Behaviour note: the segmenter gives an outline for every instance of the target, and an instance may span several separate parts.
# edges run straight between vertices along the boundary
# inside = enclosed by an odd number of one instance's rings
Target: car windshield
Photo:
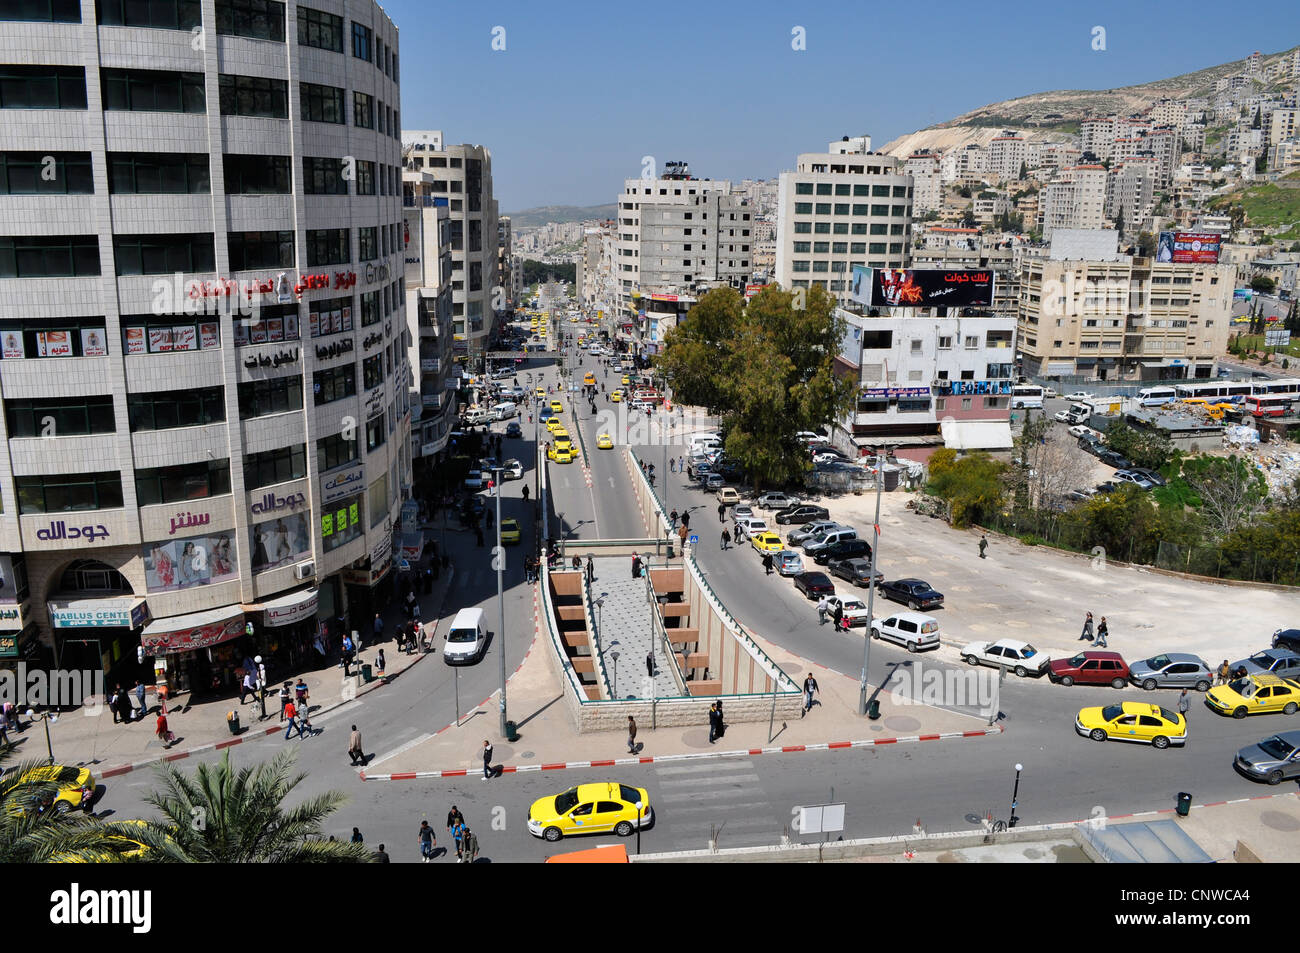
[[[1080,667],[1087,659],[1085,654],[1080,653],[1069,660],[1068,664],[1074,667]]]
[[[1175,723],[1179,720],[1179,716],[1168,710],[1162,707],[1159,710],[1161,716],[1166,722]]]
[[[1102,711],[1102,719],[1108,722],[1113,720],[1123,714],[1123,709],[1121,705],[1115,704],[1104,707]]]
[[[1162,654],[1146,660],[1144,664],[1155,670],[1161,670],[1170,664],[1170,658],[1166,655]]]
[[[578,791],[576,787],[560,794],[555,797],[555,809],[557,814],[565,814],[578,804]]]
[[[1272,665],[1273,659],[1270,655],[1264,652],[1259,652],[1251,657],[1247,660],[1261,667],[1267,669]]]
[[[451,629],[448,636],[448,642],[460,643],[473,642],[477,639],[477,630],[474,628]]]
[[[1269,755],[1278,760],[1288,759],[1296,749],[1293,745],[1287,742],[1279,736],[1275,735],[1260,742],[1259,747]]]

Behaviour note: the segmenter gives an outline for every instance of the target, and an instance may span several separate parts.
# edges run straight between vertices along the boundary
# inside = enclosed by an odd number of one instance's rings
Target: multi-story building
[[[395,530],[411,481],[408,347],[403,274],[398,29],[372,0],[331,0],[327,8],[234,0],[159,3],[19,3],[0,10],[0,290],[4,438],[0,461],[0,562],[3,574],[0,650],[8,659],[106,671],[112,681],[163,680],[172,692],[228,685],[242,657],[259,653],[287,665],[306,660],[320,622],[337,619],[363,626],[392,562]]]
[[[988,172],[988,151],[977,143],[970,143],[959,149],[953,149],[943,154],[940,163],[941,178],[945,185],[974,177],[978,178]]]
[[[1106,199],[1104,215],[1114,221],[1123,221],[1126,231],[1135,231],[1149,213],[1153,202],[1158,162],[1154,156],[1133,156],[1119,161],[1109,169],[1106,181]]]
[[[1021,167],[1027,164],[1028,155],[1026,141],[1018,134],[1008,133],[992,138],[988,148],[988,173],[1002,180],[1018,179]]]
[[[906,161],[905,168],[906,173],[912,176],[914,185],[913,200],[913,209],[914,215],[941,210],[943,205],[943,186],[940,154],[932,152],[913,153]]]
[[[1282,142],[1296,138],[1300,133],[1300,123],[1298,119],[1300,115],[1300,109],[1294,108],[1276,108],[1266,114],[1263,120],[1263,140],[1265,145],[1270,148]]]
[[[1055,242],[1049,257],[1022,260],[1017,344],[1026,376],[1077,378],[1122,382],[1212,377],[1217,356],[1226,349],[1237,266],[1220,264],[1158,263],[1151,258],[1122,256],[1114,252],[1115,231],[1057,236],[1061,239],[1107,240],[1107,252],[1081,251],[1065,241]]]
[[[1043,237],[1049,239],[1055,229],[1098,229],[1104,226],[1107,171],[1103,165],[1086,164],[1063,169],[1043,190],[1040,197]]]
[[[827,153],[799,154],[795,171],[781,173],[775,273],[777,281],[789,289],[819,284],[843,304],[849,300],[852,268],[857,265],[879,268],[905,268],[910,258],[913,181],[895,157],[871,152],[868,136],[829,144]]]
[[[1186,103],[1180,100],[1162,99],[1153,103],[1148,113],[1154,125],[1165,125],[1179,127],[1185,123],[1188,112]]]
[[[972,205],[972,212],[977,222],[982,225],[992,224],[998,216],[1007,214],[1010,210],[1011,204],[1009,197],[1003,192],[993,191],[980,192],[974,197]]]
[[[1271,147],[1268,156],[1268,167],[1270,171],[1278,173],[1286,173],[1300,167],[1300,137],[1279,142]]]
[[[511,277],[513,251],[511,221],[507,215],[498,218],[497,237],[497,264],[495,282],[500,291],[494,290],[492,303],[495,313],[495,320],[505,320],[507,315],[513,312],[518,303],[513,295]]]
[[[1104,162],[1112,156],[1116,133],[1117,117],[1099,117],[1082,120],[1080,124],[1080,148],[1082,153],[1092,155],[1097,162]]]
[[[497,285],[498,265],[498,206],[493,194],[491,153],[485,146],[445,144],[441,131],[408,131],[403,133],[403,155],[406,168],[417,170],[432,170],[435,176],[434,194],[448,196],[453,275],[452,280],[452,323],[457,355],[475,369],[480,367],[494,327],[493,290]]]

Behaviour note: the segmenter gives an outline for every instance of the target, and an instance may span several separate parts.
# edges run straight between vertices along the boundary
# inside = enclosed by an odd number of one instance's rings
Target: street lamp
[[[601,611],[606,597],[609,593],[602,593],[593,603],[597,611],[597,638],[599,638],[601,627]]]
[[[876,477],[877,489],[875,518],[873,528],[873,542],[871,554],[871,569],[868,586],[867,623],[868,630],[864,635],[864,656],[860,684],[860,695],[858,713],[861,716],[868,713],[868,678],[870,649],[872,640],[870,629],[873,618],[874,595],[876,587],[876,577],[879,541],[879,530],[881,499],[883,484],[883,472],[884,454],[878,450],[877,458]]]
[[[499,637],[501,641],[499,657],[501,687],[500,710],[500,729],[502,737],[507,737],[507,693],[505,659],[506,626],[505,621],[503,588],[504,558],[501,535],[501,504],[503,473],[502,468],[498,467],[493,470],[495,487],[496,507],[496,543],[493,560],[495,564],[497,579],[499,622]]]
[[[620,653],[616,647],[620,644],[618,640],[614,640],[611,644],[610,656],[613,662],[614,667],[613,684],[612,692],[614,700],[618,698],[617,685],[617,663],[620,656]]]
[[[49,725],[52,723],[57,723],[58,715],[51,712],[36,713],[33,709],[29,708],[26,713],[29,720],[35,720],[39,718],[44,724],[47,743],[48,761],[50,765],[54,765],[54,759],[52,751],[52,745]]]
[[[1015,766],[1015,779],[1013,789],[1013,793],[1010,816],[1007,826],[1008,830],[1014,828],[1019,819],[1015,812],[1018,805],[1018,788],[1020,779],[1020,775],[1023,768],[1022,764],[1018,763]]]
[[[639,856],[640,850],[640,839],[644,805],[642,801],[638,801],[635,806],[638,812],[637,837],[637,846],[636,851]]]

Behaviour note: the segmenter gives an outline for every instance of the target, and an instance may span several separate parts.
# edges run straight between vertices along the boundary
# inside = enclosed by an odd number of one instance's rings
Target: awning
[[[118,627],[135,628],[143,624],[150,617],[146,599],[132,596],[68,600],[56,599],[48,602],[47,607],[53,628],[92,627]]]
[[[1011,449],[1013,445],[1009,421],[960,421],[946,419],[941,422],[941,431],[946,448],[962,450],[989,449]]]
[[[940,441],[937,434],[929,435],[854,435],[852,439],[855,446],[859,447],[912,446],[937,445]]]
[[[153,655],[174,654],[212,646],[235,638],[245,633],[244,611],[242,606],[235,605],[198,613],[157,619],[145,628],[141,640],[145,653]]]
[[[403,533],[401,543],[401,558],[409,562],[415,562],[419,560],[423,551],[425,541],[423,532]]]
[[[273,627],[289,625],[315,615],[319,600],[318,590],[311,588],[293,592],[254,604],[242,605],[243,612],[262,612],[264,627]]]

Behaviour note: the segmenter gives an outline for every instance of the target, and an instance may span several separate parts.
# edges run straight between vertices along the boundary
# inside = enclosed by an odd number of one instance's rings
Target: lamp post
[[[620,653],[616,647],[620,644],[618,640],[614,640],[611,644],[610,656],[614,666],[612,694],[614,699],[618,699],[617,684],[617,663],[620,656]]]
[[[1016,809],[1018,805],[1018,788],[1020,779],[1020,775],[1023,768],[1022,764],[1018,763],[1015,766],[1015,779],[1013,787],[1013,793],[1010,816],[1007,827],[1009,830],[1015,827],[1019,819],[1016,815]]]
[[[593,603],[597,611],[597,617],[596,621],[597,625],[597,640],[600,636],[601,624],[601,612],[607,593],[602,593]]]
[[[504,564],[505,563],[501,537],[501,518],[502,470],[499,466],[493,470],[495,487],[496,507],[496,545],[494,551],[494,563],[496,568],[499,618],[499,637],[501,641],[499,656],[500,679],[501,683],[500,712],[500,729],[502,737],[507,737],[507,693],[505,660],[506,634],[503,588]]]
[[[867,714],[868,708],[868,680],[870,649],[872,640],[871,636],[872,610],[873,612],[879,542],[879,529],[881,498],[883,486],[883,470],[884,454],[878,450],[877,457],[876,477],[877,487],[875,519],[873,526],[873,539],[867,609],[867,630],[864,634],[864,652],[860,686],[860,696],[858,710],[860,716]]]
[[[643,815],[644,805],[642,801],[638,801],[636,804],[636,808],[638,812],[637,837],[637,844],[636,851],[639,856],[640,850],[640,838]]]
[[[44,724],[47,743],[48,763],[53,766],[54,760],[52,750],[52,744],[50,730],[49,726],[51,722],[57,722],[58,718],[57,714],[50,712],[43,712],[38,714],[34,709],[29,708],[26,713],[29,720],[35,720],[39,718]]]

